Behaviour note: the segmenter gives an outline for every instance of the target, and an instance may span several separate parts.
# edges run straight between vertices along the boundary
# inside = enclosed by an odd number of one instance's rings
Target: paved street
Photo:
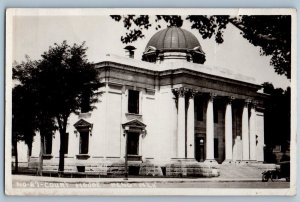
[[[184,188],[233,188],[261,188],[265,189],[274,188],[289,188],[289,183],[284,181],[278,182],[229,182],[224,182],[220,181],[222,182],[195,182],[191,183],[187,182],[183,183],[163,183],[157,184],[157,187],[162,188],[160,187],[167,188],[179,188],[177,187]]]

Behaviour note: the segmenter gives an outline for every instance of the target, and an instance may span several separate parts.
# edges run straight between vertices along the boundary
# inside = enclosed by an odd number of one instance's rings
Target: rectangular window
[[[80,102],[81,108],[81,113],[86,113],[90,111],[91,111],[90,100],[90,96],[88,92],[86,91],[84,91],[81,96],[81,104]]]
[[[213,108],[214,118],[214,123],[218,123],[218,108],[216,104],[215,103]]]
[[[201,100],[197,99],[195,101],[197,102],[195,102],[196,104],[195,106],[196,110],[196,120],[199,121],[203,121],[203,102]]]
[[[219,157],[218,146],[218,138],[214,138],[214,158],[218,158]]]
[[[66,133],[65,136],[65,140],[64,144],[65,142],[64,149],[64,154],[68,154],[68,150],[69,140],[69,133]]]
[[[50,136],[45,136],[44,139],[44,152],[42,153],[47,154],[52,154],[52,137],[53,139],[52,135],[48,135]]]
[[[79,150],[79,154],[88,154],[89,138],[89,132],[88,130],[86,131],[80,131],[80,139]]]
[[[139,91],[131,90],[129,90],[128,93],[128,112],[130,113],[139,114]]]

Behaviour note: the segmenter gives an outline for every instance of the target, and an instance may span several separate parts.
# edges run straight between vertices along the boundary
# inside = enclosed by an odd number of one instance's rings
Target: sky
[[[92,62],[100,62],[103,57],[107,54],[112,54],[125,56],[125,52],[124,48],[126,45],[121,42],[120,38],[126,31],[122,23],[116,22],[108,16],[101,15],[95,16],[39,16],[15,16],[13,20],[13,60],[19,63],[25,60],[25,55],[27,55],[32,59],[40,59],[41,54],[49,49],[49,47],[55,43],[60,43],[66,39],[69,44],[85,42],[88,48],[87,55],[88,60]],[[203,39],[196,29],[191,30],[191,25],[188,21],[184,21],[182,28],[192,32],[198,39],[206,56],[206,61],[204,65],[226,68],[238,73],[255,78],[257,83],[270,82],[276,87],[285,88],[290,85],[290,81],[285,76],[281,76],[275,73],[274,68],[269,64],[270,60],[270,56],[261,56],[259,52],[260,48],[254,46],[241,36],[240,31],[230,23],[227,27],[224,33],[224,42],[221,44],[216,44],[214,38],[210,39]],[[141,59],[142,55],[147,43],[156,31],[154,27],[144,32],[145,37],[131,44],[137,48],[135,54],[135,59]],[[166,24],[162,23],[162,28],[166,28]]]

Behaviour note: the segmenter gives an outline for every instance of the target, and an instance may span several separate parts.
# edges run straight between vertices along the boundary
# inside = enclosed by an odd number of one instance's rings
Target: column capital
[[[257,107],[258,103],[258,101],[256,100],[252,100],[251,105],[250,107],[255,109]]]
[[[213,103],[213,101],[217,96],[217,94],[215,93],[209,93],[208,96],[209,101],[212,101]]]
[[[246,99],[245,102],[245,107],[249,107],[248,106],[251,108],[256,108],[257,104],[258,106],[258,101],[253,99]]]
[[[189,90],[183,87],[182,87],[178,89],[180,90],[178,91],[179,93],[179,97],[184,97],[188,91]]]
[[[231,105],[232,103],[235,99],[236,98],[232,96],[228,96],[226,101],[228,102],[226,103]]]
[[[176,96],[180,97],[184,97],[185,95],[189,90],[188,89],[183,87],[178,87],[180,88],[173,88],[172,91]]]
[[[244,103],[244,107],[248,107],[251,103],[251,99],[245,99]]]
[[[192,99],[196,96],[195,95],[199,93],[200,92],[194,89],[189,89],[189,98]]]

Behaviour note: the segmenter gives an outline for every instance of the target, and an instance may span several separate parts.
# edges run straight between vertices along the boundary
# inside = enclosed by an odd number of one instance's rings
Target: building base
[[[143,161],[128,161],[128,174],[133,176],[170,177],[217,177],[220,175],[219,168],[217,162],[198,162],[194,159],[172,159],[168,161],[156,161],[153,159],[147,159]],[[95,157],[87,159],[65,159],[65,166],[64,175],[87,175],[92,176],[94,175],[99,177],[104,176],[120,177],[125,175],[125,158],[93,158]],[[58,173],[58,158],[53,158],[49,160],[43,160],[43,173],[47,174],[53,174]],[[36,168],[37,170],[38,164],[37,159],[31,159],[30,168]]]

